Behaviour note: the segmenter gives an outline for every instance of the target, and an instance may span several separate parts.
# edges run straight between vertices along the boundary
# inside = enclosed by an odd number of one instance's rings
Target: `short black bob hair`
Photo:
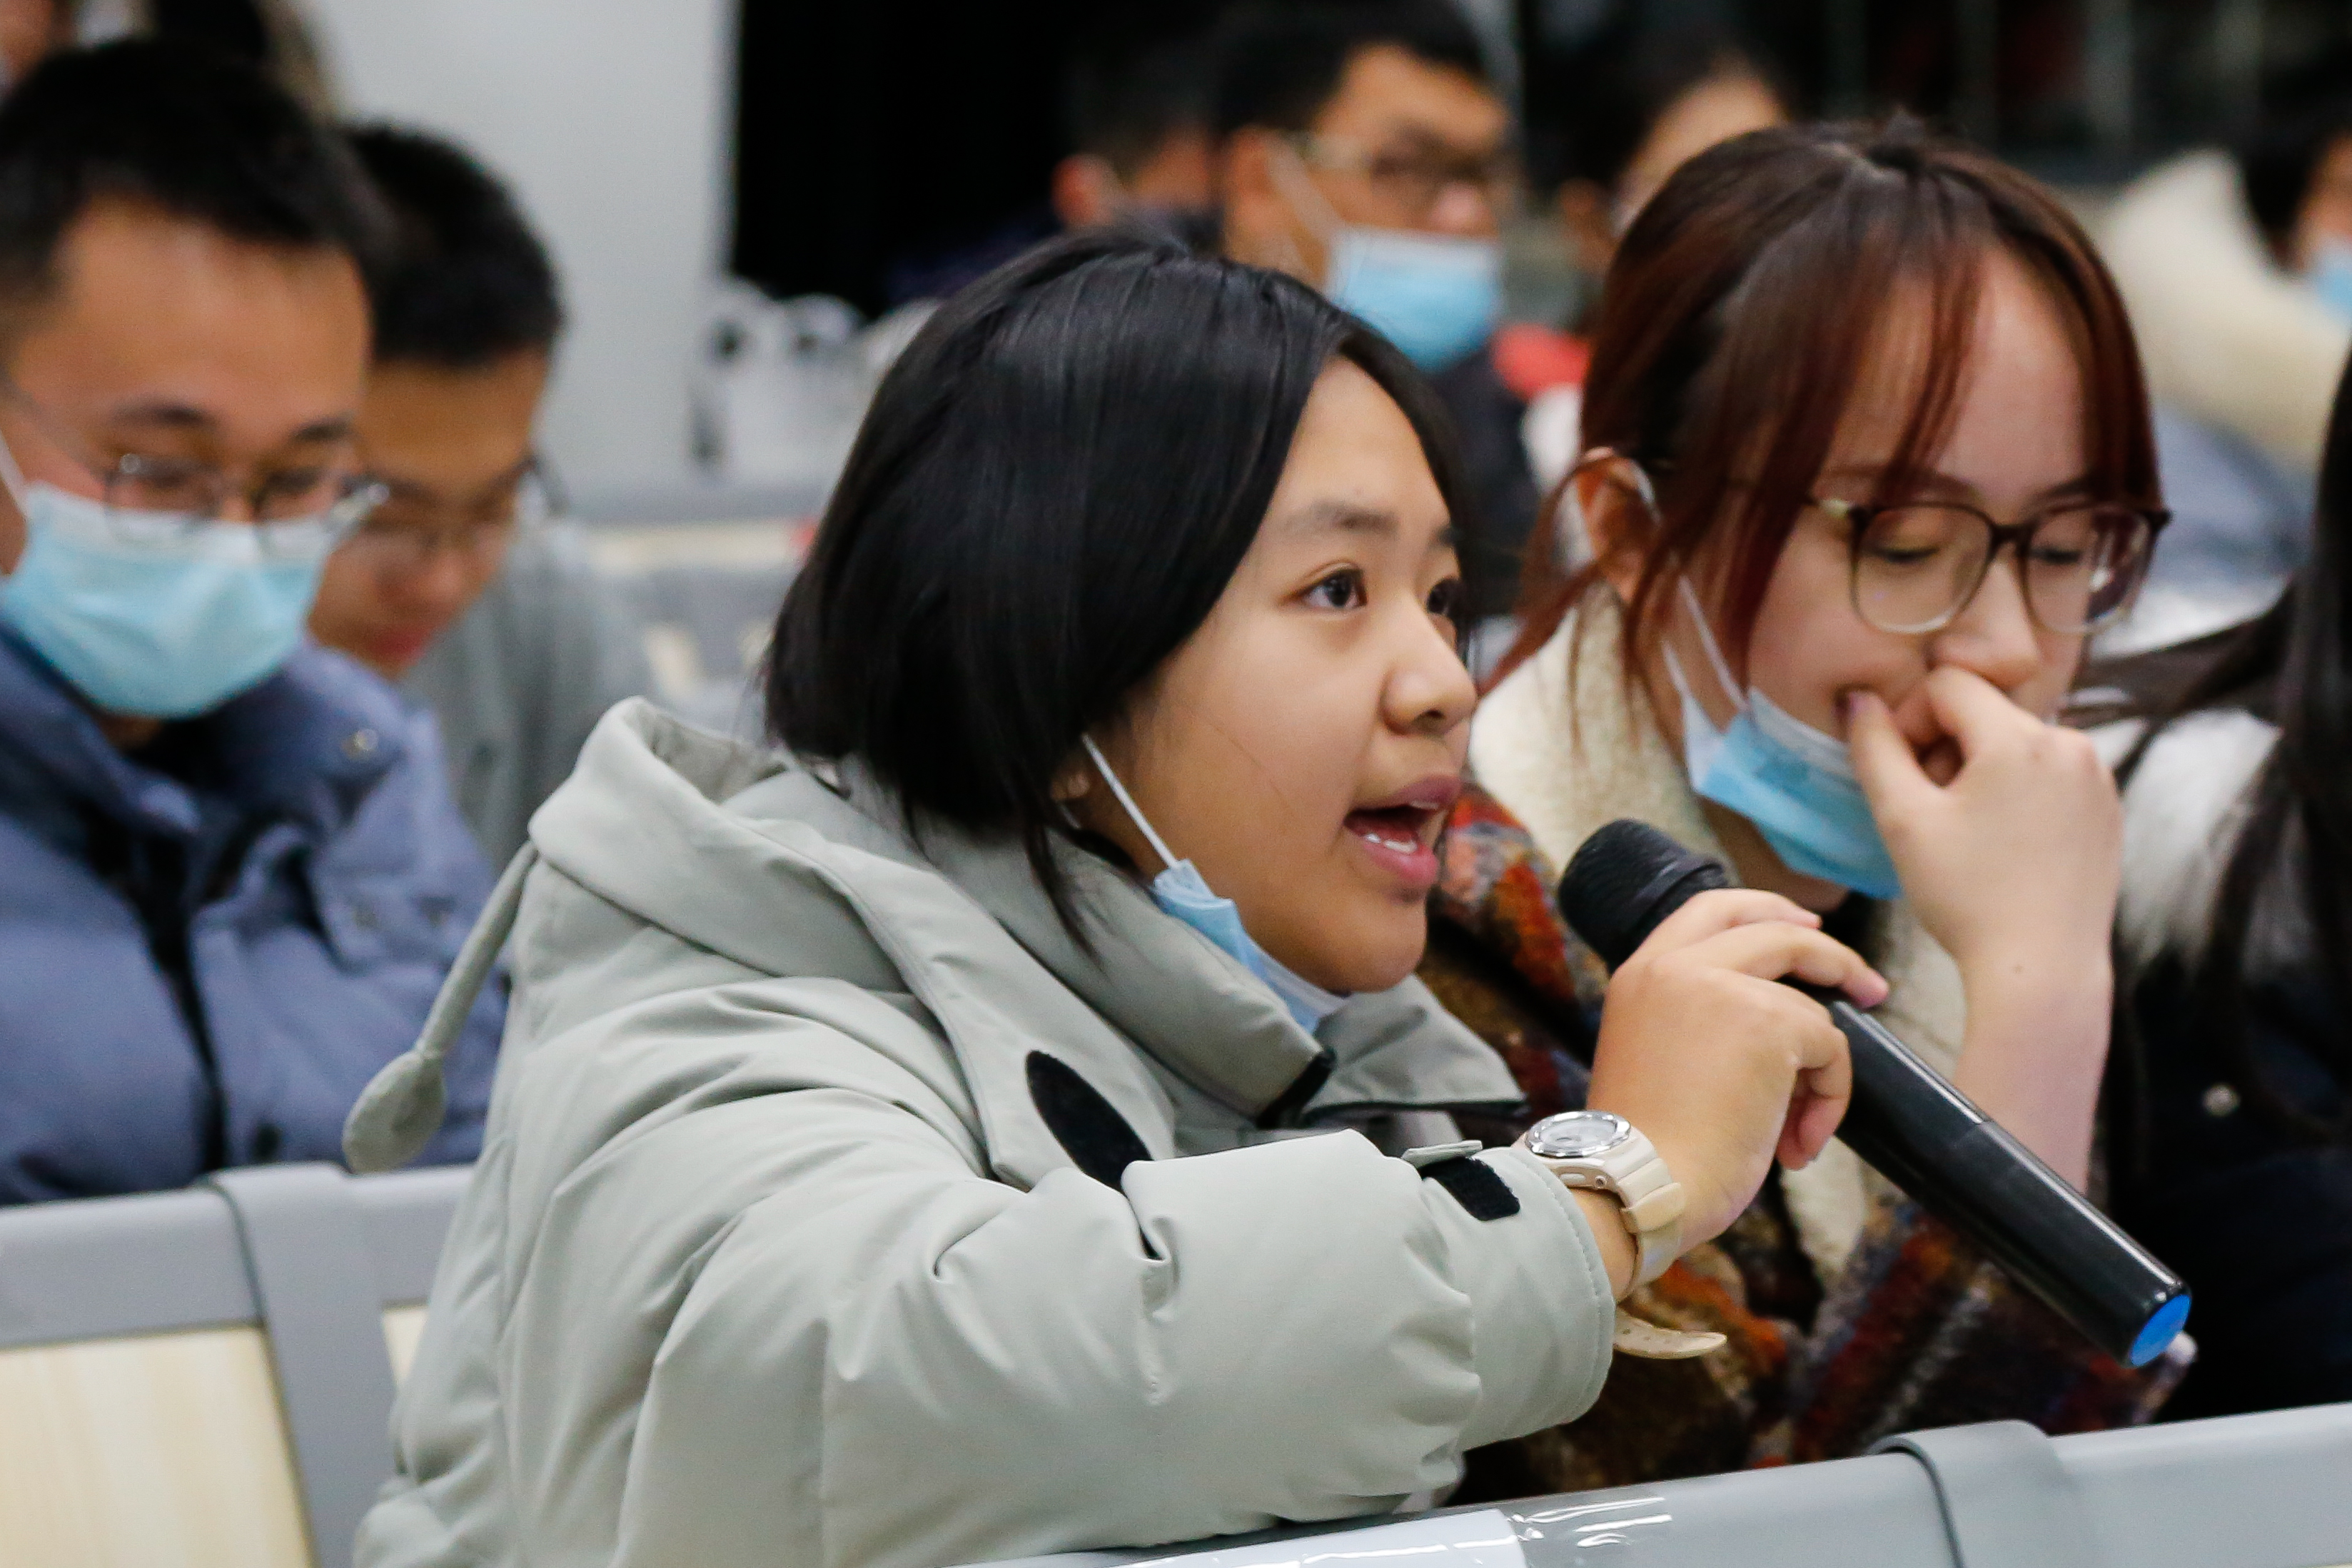
[[[982,836],[1016,835],[1065,924],[1085,939],[1050,850],[1065,821],[1051,794],[1054,779],[1205,620],[1258,533],[1313,385],[1335,358],[1355,363],[1392,396],[1416,433],[1449,511],[1464,510],[1445,414],[1416,371],[1380,335],[1287,276],[1116,235],[1087,232],[1048,242],[951,298],[922,329],[879,386],[801,571],[783,600],[765,673],[767,722],[775,739],[805,758],[857,760],[901,796],[911,831],[926,813]]]
[[[110,198],[133,201],[247,244],[289,249],[341,251],[369,275],[382,237],[382,216],[350,151],[283,90],[254,68],[201,45],[131,40],[55,56],[37,68],[0,104],[0,328],[12,333],[57,285],[56,256],[65,235],[94,202]]]
[[[461,371],[482,369],[522,351],[551,352],[563,323],[556,275],[548,254],[507,189],[472,156],[452,143],[420,131],[385,125],[363,125],[345,133],[387,214],[388,229],[370,289],[376,361]]]

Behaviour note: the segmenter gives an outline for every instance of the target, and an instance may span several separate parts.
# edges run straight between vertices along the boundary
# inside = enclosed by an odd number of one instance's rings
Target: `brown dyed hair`
[[[2049,192],[2027,176],[1905,119],[1881,126],[1797,126],[1754,131],[1697,155],[1672,176],[1629,230],[1605,281],[1582,407],[1582,444],[1636,460],[1653,479],[1658,506],[1650,536],[1618,546],[1643,558],[1623,626],[1628,675],[1662,635],[1679,563],[1706,563],[1727,654],[1741,666],[1769,576],[1829,455],[1892,298],[1926,298],[1930,314],[1923,374],[1875,503],[1897,500],[1916,486],[1949,432],[1970,344],[1984,258],[1999,249],[2042,284],[2065,325],[2084,379],[2088,475],[2097,498],[2154,507],[2160,497],[2143,373],[2120,297],[2085,234]],[[1496,680],[1543,645],[1612,560],[1564,573],[1554,536],[1570,476],[1550,498],[1528,552],[1521,599],[1523,629]],[[1744,502],[1727,507],[1737,479]]]

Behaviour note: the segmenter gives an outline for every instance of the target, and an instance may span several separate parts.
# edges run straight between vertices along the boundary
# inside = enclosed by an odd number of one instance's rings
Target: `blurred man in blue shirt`
[[[412,1040],[487,888],[488,870],[448,799],[436,733],[373,674],[306,643],[303,628],[326,557],[380,497],[362,474],[352,433],[370,350],[362,267],[376,224],[370,197],[346,151],[278,89],[240,66],[170,46],[140,42],[54,57],[0,105],[0,1202],[173,1187],[222,1166],[336,1156],[342,1115],[373,1071]],[[503,1005],[494,993],[474,1014],[452,1086],[457,1113],[426,1157],[463,1160],[476,1149]]]

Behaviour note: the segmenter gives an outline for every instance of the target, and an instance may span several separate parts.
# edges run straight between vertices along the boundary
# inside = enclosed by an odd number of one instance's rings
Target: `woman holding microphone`
[[[1618,977],[1599,1031],[1590,1116],[1537,1153],[1454,1144],[1447,1112],[1513,1101],[1509,1073],[1412,978],[1475,695],[1456,653],[1455,477],[1428,391],[1395,350],[1297,283],[1241,266],[1093,236],[1034,252],[946,305],[887,376],[778,624],[766,695],[777,750],[744,750],[625,704],[545,809],[471,950],[482,960],[512,924],[513,1009],[485,1155],[456,1225],[396,1423],[400,1473],[364,1526],[360,1563],[813,1563],[918,1568],[1079,1547],[1134,1545],[1392,1510],[1450,1487],[1467,1448],[1575,1418],[1608,1374],[1619,1299],[1743,1211],[1775,1159],[1802,1165],[1831,1135],[1848,1091],[1843,1044],[1820,1007],[1774,981],[1793,973],[1875,1004],[1885,983],[1794,902],[1767,890],[1707,894],[1671,919]],[[354,1163],[396,1164],[429,1110],[435,1034],[353,1113]]]
[[[1582,1038],[1603,977],[1541,895],[1586,835],[1617,817],[1642,819],[1821,916],[1891,981],[1882,1019],[2064,1178],[2087,1186],[2106,1039],[2121,826],[2115,788],[2088,740],[2051,722],[2073,685],[2088,633],[2126,605],[2163,521],[2139,366],[2119,300],[2084,235],[2045,191],[1991,160],[1900,124],[1885,129],[1795,127],[1755,132],[1699,155],[1670,179],[1631,229],[1604,287],[1582,419],[1583,456],[1555,505],[1581,521],[1596,557],[1573,577],[1533,561],[1522,637],[1473,727],[1473,792],[1457,806],[1428,975],[1441,996],[1510,1056],[1538,1110],[1577,1101],[1586,1074]],[[1728,1236],[1636,1296],[1643,1314],[1730,1335],[1732,1353],[1613,1384],[1591,1420],[1491,1458],[1493,1489],[1555,1489],[1858,1452],[1887,1432],[2009,1416],[2060,1431],[2145,1417],[2179,1366],[2131,1374],[2099,1354],[1836,1144],[1820,1162],[1778,1176]]]

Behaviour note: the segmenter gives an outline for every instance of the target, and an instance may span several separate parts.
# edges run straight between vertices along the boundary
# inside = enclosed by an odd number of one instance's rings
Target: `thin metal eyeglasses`
[[[342,444],[352,460],[347,466],[330,463],[294,465],[258,473],[242,489],[223,467],[201,460],[125,452],[108,464],[94,455],[99,444],[79,433],[68,421],[5,377],[0,377],[0,392],[22,407],[34,424],[99,483],[109,522],[129,541],[135,536],[152,538],[158,523],[183,534],[217,519],[232,497],[245,504],[264,554],[292,556],[316,554],[321,525],[331,540],[348,536],[383,498],[386,487],[360,473],[347,437]]]
[[[346,551],[378,570],[406,572],[421,570],[444,549],[471,560],[504,546],[517,532],[541,524],[561,508],[560,491],[546,461],[535,454],[473,497],[451,502],[395,480],[383,480],[388,497],[347,541]]]
[[[2074,501],[2046,507],[2015,523],[2002,524],[1972,505],[1946,501],[1880,505],[1815,497],[1808,502],[1849,527],[1850,592],[1856,613],[1878,630],[1903,634],[1927,634],[1948,627],[1974,600],[2003,549],[2014,551],[2029,615],[2044,631],[2080,636],[2108,623],[2128,609],[2169,515],[2164,508]]]

